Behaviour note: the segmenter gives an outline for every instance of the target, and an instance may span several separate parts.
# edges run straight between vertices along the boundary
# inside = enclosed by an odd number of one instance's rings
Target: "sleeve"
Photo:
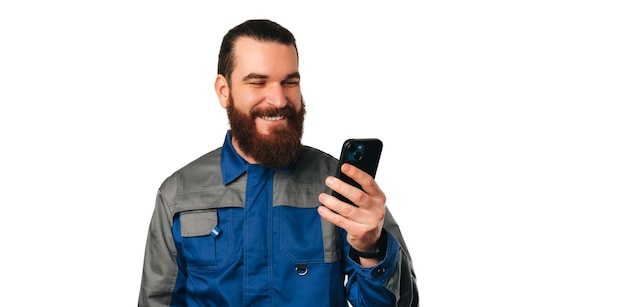
[[[387,208],[383,230],[388,232],[386,254],[383,260],[373,267],[367,268],[361,266],[349,257],[344,258],[348,278],[346,286],[350,303],[355,306],[385,306],[418,307],[419,303],[415,272],[413,267],[412,260],[399,228],[395,220]],[[344,235],[344,255],[348,255],[350,247]]]
[[[178,301],[174,296],[178,274],[177,257],[175,243],[171,232],[172,217],[169,211],[165,199],[159,190],[155,207],[149,227],[146,243],[142,277],[139,298],[138,306],[143,307],[150,307],[171,306],[173,301]]]

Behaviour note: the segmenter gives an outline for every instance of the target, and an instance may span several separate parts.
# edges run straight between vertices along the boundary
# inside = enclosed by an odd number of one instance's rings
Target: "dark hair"
[[[234,54],[233,49],[235,41],[241,37],[249,37],[262,42],[274,42],[286,45],[293,45],[296,49],[297,55],[297,48],[294,36],[290,31],[277,23],[273,21],[265,19],[256,19],[252,20],[248,20],[229,30],[223,38],[218,59],[218,74],[222,74],[230,85],[231,77],[234,67]]]

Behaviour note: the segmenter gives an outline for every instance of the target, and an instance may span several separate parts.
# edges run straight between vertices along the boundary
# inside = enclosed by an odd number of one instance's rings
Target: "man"
[[[385,206],[385,196],[372,177],[355,167],[344,165],[342,171],[363,186],[364,192],[332,176],[337,168],[337,159],[316,149],[301,144],[305,107],[301,94],[297,47],[293,35],[277,23],[267,20],[249,20],[232,29],[225,35],[220,50],[215,90],[221,105],[226,109],[230,124],[223,146],[186,165],[165,180],[159,190],[147,240],[139,302],[140,306],[347,306],[349,301],[353,306],[418,306],[418,295],[412,261],[397,224]],[[331,196],[331,189],[341,193],[358,206],[351,205]]]

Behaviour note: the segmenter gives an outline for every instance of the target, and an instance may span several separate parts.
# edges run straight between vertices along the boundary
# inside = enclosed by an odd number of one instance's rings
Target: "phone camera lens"
[[[358,147],[354,144],[349,144],[347,149],[348,149],[349,152],[355,152],[357,148]]]
[[[355,160],[361,160],[362,158],[362,152],[357,152],[353,154],[355,155],[354,156]]]

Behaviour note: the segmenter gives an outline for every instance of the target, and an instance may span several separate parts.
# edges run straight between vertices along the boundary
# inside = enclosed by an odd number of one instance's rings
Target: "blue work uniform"
[[[362,267],[357,260],[349,257],[350,245],[346,242],[346,231],[323,220],[317,212],[319,192],[331,193],[324,183],[326,176],[334,175],[337,165],[336,158],[306,145],[297,161],[287,168],[279,169],[247,163],[232,147],[230,132],[227,133],[224,145],[190,163],[167,178],[159,189],[147,239],[139,301],[139,306],[335,306],[348,306],[348,301],[354,306],[418,306],[418,296],[412,262],[399,229],[387,209],[384,230],[388,234],[385,258],[372,268]]]

